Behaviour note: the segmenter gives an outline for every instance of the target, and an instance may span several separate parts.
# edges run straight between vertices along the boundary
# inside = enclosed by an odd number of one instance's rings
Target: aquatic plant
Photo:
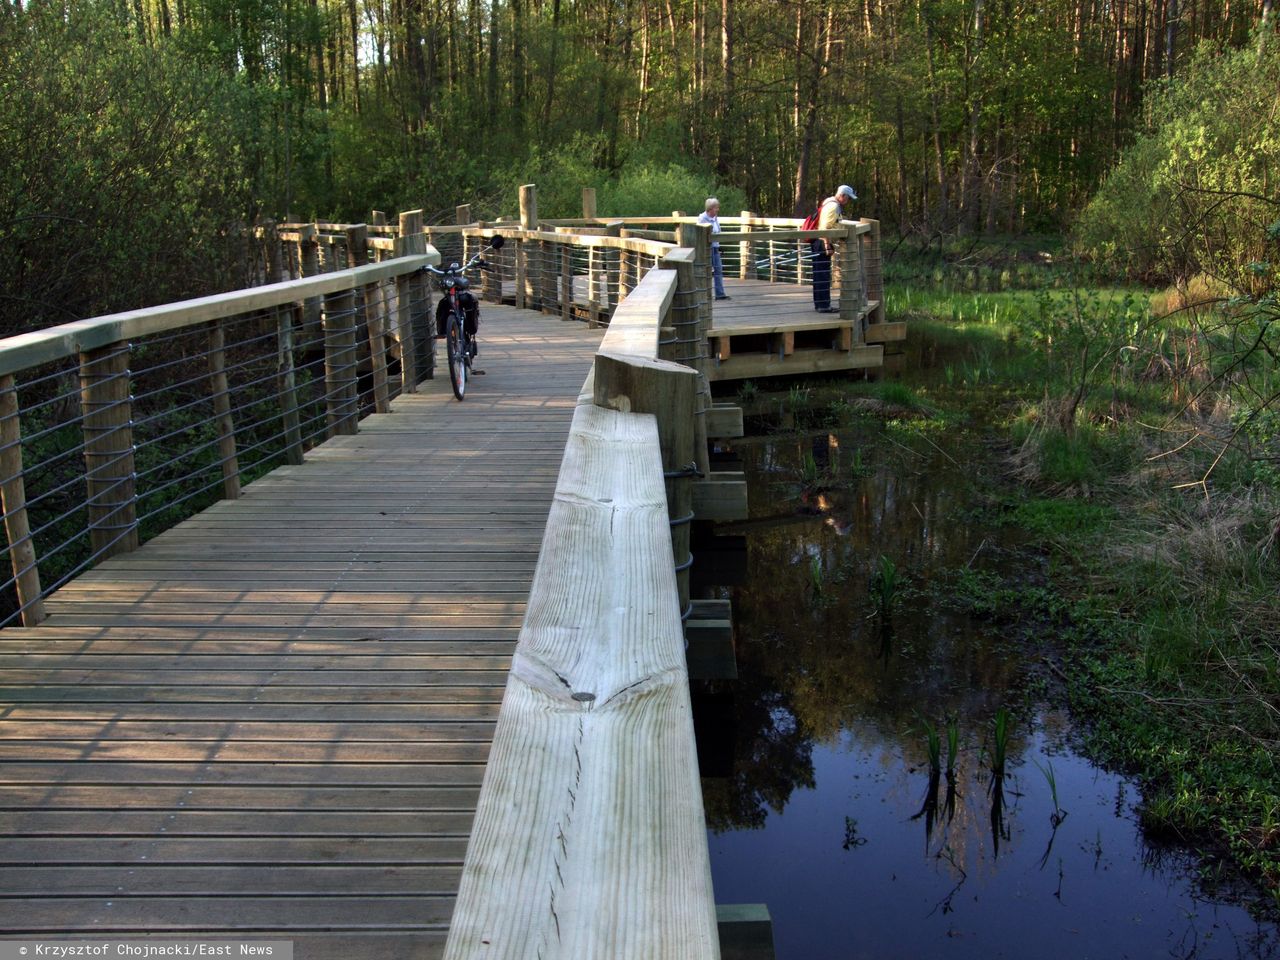
[[[815,597],[821,598],[824,594],[826,577],[825,570],[821,557],[815,556],[811,558],[809,571],[810,575],[810,585]]]
[[[809,390],[798,385],[793,385],[789,391],[787,400],[788,408],[793,412],[798,410],[808,403]]]
[[[1051,760],[1046,760],[1046,765],[1042,766],[1038,761],[1033,761],[1045,778],[1050,790],[1053,807],[1050,819],[1055,830],[1067,818],[1067,812],[1060,807],[1056,782],[1056,778]]]
[[[738,399],[745,404],[754,401],[758,394],[758,388],[754,381],[750,380],[744,380],[740,385],[738,391]]]
[[[855,447],[852,455],[848,474],[850,479],[860,479],[869,475],[872,471],[864,464],[861,447]]]
[[[996,712],[994,720],[994,730],[992,760],[992,768],[993,780],[1003,780],[1005,773],[1009,724],[1009,712],[1007,708],[1001,707]]]
[[[954,717],[948,717],[946,727],[948,751],[946,774],[948,781],[954,781],[957,756],[958,752],[958,720]]]
[[[899,578],[896,566],[892,560],[887,555],[881,555],[878,562],[877,568],[872,578],[871,589],[876,603],[877,611],[882,617],[890,615],[899,584]]]
[[[931,773],[936,775],[941,773],[941,740],[937,728],[926,719],[920,718],[925,730],[927,741],[927,749]]]
[[[816,486],[820,478],[820,471],[815,457],[811,450],[806,450],[802,456],[801,465],[801,479],[806,488],[812,488]]]
[[[858,832],[858,824],[856,819],[848,816],[845,816],[845,831],[842,846],[844,850],[850,850],[864,845],[868,842],[867,838],[860,836]]]

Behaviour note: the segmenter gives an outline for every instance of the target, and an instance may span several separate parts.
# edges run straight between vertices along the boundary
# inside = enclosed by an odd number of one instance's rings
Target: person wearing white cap
[[[838,313],[838,308],[832,307],[830,298],[832,242],[829,238],[811,240],[813,283],[813,298],[815,310],[826,313]],[[837,228],[845,207],[858,197],[849,185],[840,185],[834,195],[824,200],[820,208],[817,230],[829,230]]]

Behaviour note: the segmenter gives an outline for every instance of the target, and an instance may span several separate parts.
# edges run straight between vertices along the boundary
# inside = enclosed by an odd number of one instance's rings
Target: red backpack
[[[818,225],[823,204],[821,201],[813,212],[804,220],[801,226],[801,230],[814,230],[818,229]]]

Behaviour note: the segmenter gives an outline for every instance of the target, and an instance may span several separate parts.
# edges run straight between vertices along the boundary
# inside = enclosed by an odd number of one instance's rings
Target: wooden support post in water
[[[215,427],[220,465],[223,479],[222,483],[223,499],[233,500],[239,498],[241,490],[235,434],[226,366],[224,320],[215,320],[209,326],[209,368]]]
[[[596,194],[595,188],[585,186],[582,190],[582,217],[589,220],[595,219],[597,215]]]
[[[277,336],[277,386],[282,412],[281,418],[285,442],[285,457],[288,464],[297,465],[303,463],[303,454],[297,400],[296,376],[294,362],[294,307],[287,305],[276,308]]]
[[[35,547],[31,534],[26,504],[19,404],[15,376],[9,374],[0,376],[0,487],[0,499],[3,505],[4,523],[23,626],[35,626],[46,618],[41,592]]]
[[[354,291],[346,290],[326,296],[324,302],[326,419],[330,436],[356,434],[358,415],[355,296]]]
[[[129,367],[130,345],[123,341],[80,353],[80,374],[87,495],[86,503],[92,555],[96,559],[134,550],[138,547],[133,436]]]

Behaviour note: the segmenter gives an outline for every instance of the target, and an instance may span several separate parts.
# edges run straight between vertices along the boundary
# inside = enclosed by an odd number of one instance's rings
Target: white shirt
[[[697,221],[699,225],[711,225],[711,233],[713,237],[721,232],[720,222],[718,217],[711,217],[708,212],[703,212],[699,217]],[[721,245],[713,240],[711,246],[716,249]]]

